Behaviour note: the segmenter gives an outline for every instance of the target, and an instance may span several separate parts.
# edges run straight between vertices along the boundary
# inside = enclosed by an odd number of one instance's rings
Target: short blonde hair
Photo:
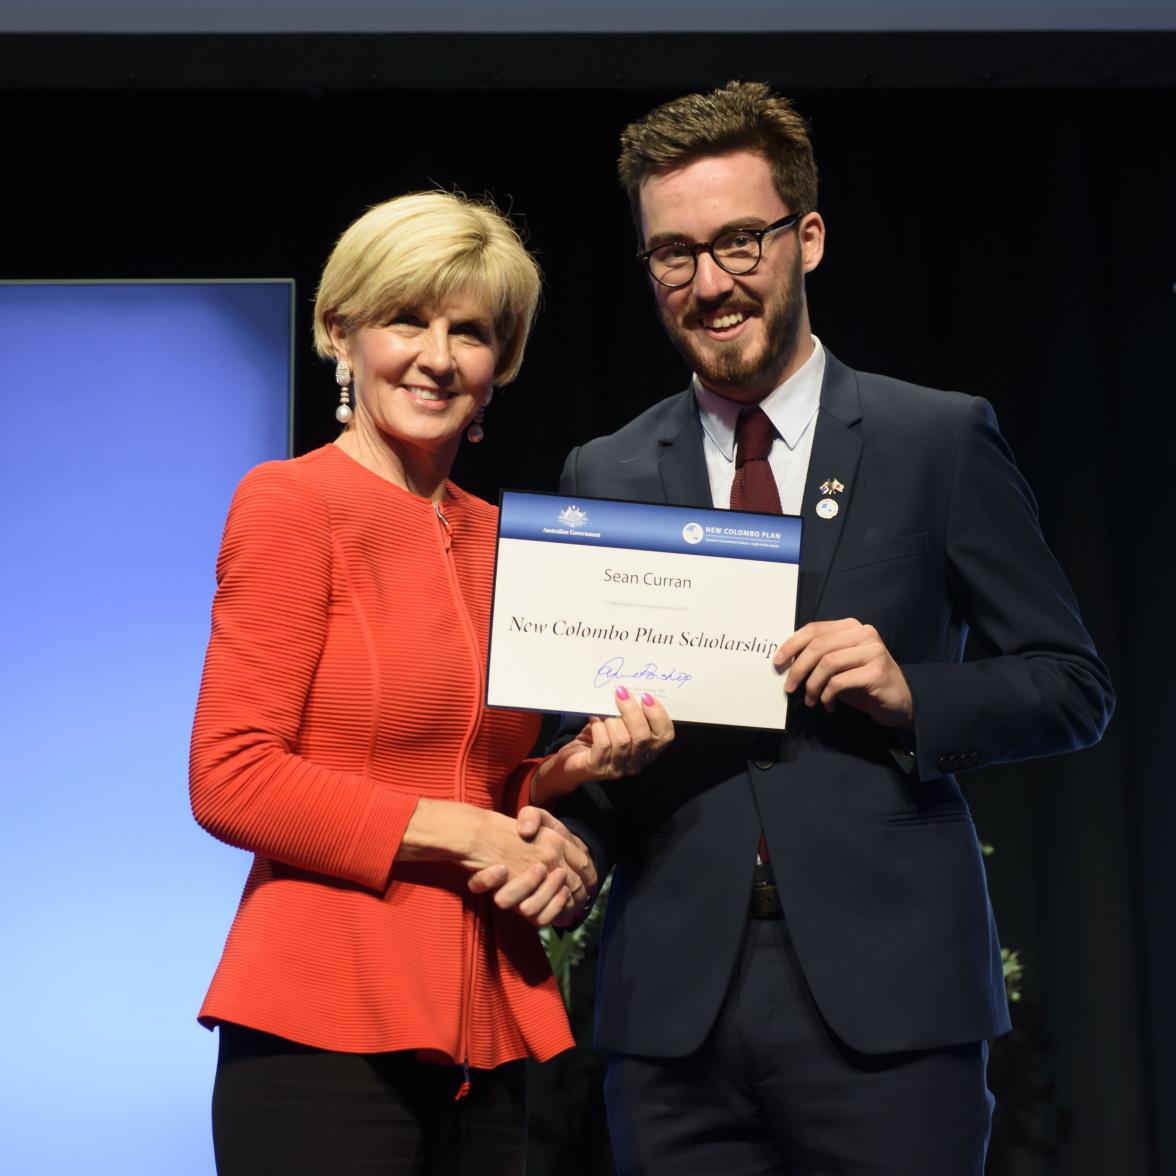
[[[516,378],[540,295],[541,272],[513,224],[490,203],[439,190],[403,195],[370,208],[342,233],[325,265],[316,296],[314,316],[314,341],[319,355],[330,358],[335,352],[329,329],[334,321],[348,333],[385,320],[395,309],[443,300],[461,291],[485,302],[501,351],[494,380],[501,385]]]

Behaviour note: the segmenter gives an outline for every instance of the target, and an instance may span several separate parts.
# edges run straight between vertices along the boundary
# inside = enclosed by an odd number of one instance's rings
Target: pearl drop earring
[[[468,427],[466,433],[467,438],[471,444],[478,444],[482,442],[485,436],[485,432],[483,425],[484,408],[479,408],[475,417]]]
[[[466,432],[466,436],[471,444],[479,444],[484,440],[485,432],[483,425],[485,409],[490,402],[493,394],[492,388],[478,409]]]
[[[339,360],[336,365],[335,378],[340,390],[340,402],[335,411],[335,416],[338,422],[345,425],[353,419],[353,413],[349,398],[349,388],[352,381],[352,374],[348,364],[344,360]]]

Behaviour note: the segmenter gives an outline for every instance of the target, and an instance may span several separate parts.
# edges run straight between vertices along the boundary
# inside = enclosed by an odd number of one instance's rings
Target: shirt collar
[[[759,403],[787,447],[794,451],[818,410],[825,367],[825,352],[819,339],[813,334],[813,351],[800,368]],[[692,386],[699,408],[702,427],[718,450],[729,462],[735,459],[735,432],[737,420],[744,406],[720,396],[704,387],[695,373],[692,378]]]

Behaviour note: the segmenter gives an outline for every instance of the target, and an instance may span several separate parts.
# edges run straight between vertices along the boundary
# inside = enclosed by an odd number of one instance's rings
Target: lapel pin
[[[845,485],[835,478],[827,479],[818,487],[820,493],[827,496],[834,495],[845,490]]]
[[[833,498],[825,497],[818,501],[815,508],[817,514],[820,518],[828,520],[835,518],[839,511],[839,504]]]

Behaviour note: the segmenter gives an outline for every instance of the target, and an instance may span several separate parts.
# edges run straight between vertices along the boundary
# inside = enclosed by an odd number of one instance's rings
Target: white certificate
[[[801,520],[795,517],[506,491],[501,498],[486,700],[493,707],[585,714],[615,714],[614,690],[623,685],[633,694],[649,692],[663,702],[673,720],[783,730],[788,712],[782,674],[771,663],[771,654],[794,630]]]

